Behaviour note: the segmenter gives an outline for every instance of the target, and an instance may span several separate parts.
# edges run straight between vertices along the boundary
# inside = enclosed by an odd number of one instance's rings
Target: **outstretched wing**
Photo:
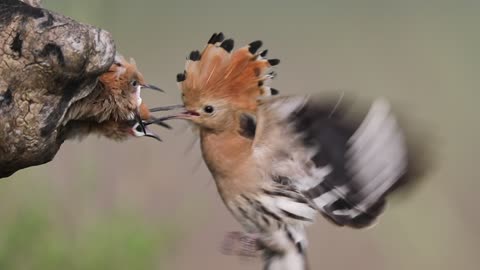
[[[345,107],[340,96],[336,99],[321,99],[320,97],[294,96],[292,97],[281,97],[262,101],[257,112],[257,125],[254,144],[254,152],[260,166],[267,168],[272,178],[286,185],[292,185],[314,202],[323,215],[337,224],[358,228],[365,227],[373,223],[384,208],[386,195],[397,185],[408,170],[407,148],[402,130],[399,126],[388,102],[383,99],[375,100],[364,118],[360,120],[348,119],[343,114]]]

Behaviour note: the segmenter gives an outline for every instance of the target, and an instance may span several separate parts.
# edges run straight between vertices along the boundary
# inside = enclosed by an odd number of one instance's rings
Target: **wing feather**
[[[292,96],[275,98],[261,101],[257,114],[257,127],[254,142],[254,152],[260,166],[266,166],[273,178],[283,177],[291,180],[291,184],[317,205],[322,213],[337,224],[359,228],[371,225],[382,211],[385,205],[385,198],[408,171],[408,151],[403,132],[388,102],[384,99],[374,100],[365,118],[358,120],[345,117],[346,104],[339,104],[339,99],[322,99],[317,96]]]

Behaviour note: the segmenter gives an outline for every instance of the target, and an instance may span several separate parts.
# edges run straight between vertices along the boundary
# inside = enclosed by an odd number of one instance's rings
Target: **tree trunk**
[[[67,110],[72,103],[88,95],[95,88],[98,76],[107,70],[114,60],[115,48],[111,35],[106,31],[80,23],[59,14],[40,8],[40,0],[25,0],[28,4],[15,0],[0,0],[0,178],[9,176],[20,169],[49,162],[54,157],[62,143],[60,124]]]

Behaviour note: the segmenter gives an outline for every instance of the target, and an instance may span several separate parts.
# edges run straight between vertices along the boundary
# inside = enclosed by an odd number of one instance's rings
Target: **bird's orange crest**
[[[237,50],[233,50],[234,42],[232,39],[225,39],[222,33],[214,33],[210,39],[206,47],[202,52],[196,51],[192,51],[189,55],[186,62],[185,71],[177,75],[177,81],[182,92],[182,94],[191,99],[199,99],[202,97],[209,97],[220,98],[225,100],[239,108],[252,111],[255,110],[258,98],[262,96],[270,96],[278,93],[278,91],[269,87],[269,81],[275,77],[275,72],[270,72],[270,68],[278,64],[279,59],[266,59],[267,50],[258,51],[262,44],[262,41],[255,41]]]

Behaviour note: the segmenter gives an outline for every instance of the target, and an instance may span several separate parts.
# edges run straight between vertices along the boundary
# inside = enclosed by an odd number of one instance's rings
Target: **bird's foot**
[[[260,255],[259,251],[261,250],[261,246],[259,244],[259,239],[258,235],[249,233],[240,232],[236,231],[237,232],[231,232],[227,233],[223,241],[222,246],[222,252],[226,255],[232,255],[246,257],[256,257]]]

